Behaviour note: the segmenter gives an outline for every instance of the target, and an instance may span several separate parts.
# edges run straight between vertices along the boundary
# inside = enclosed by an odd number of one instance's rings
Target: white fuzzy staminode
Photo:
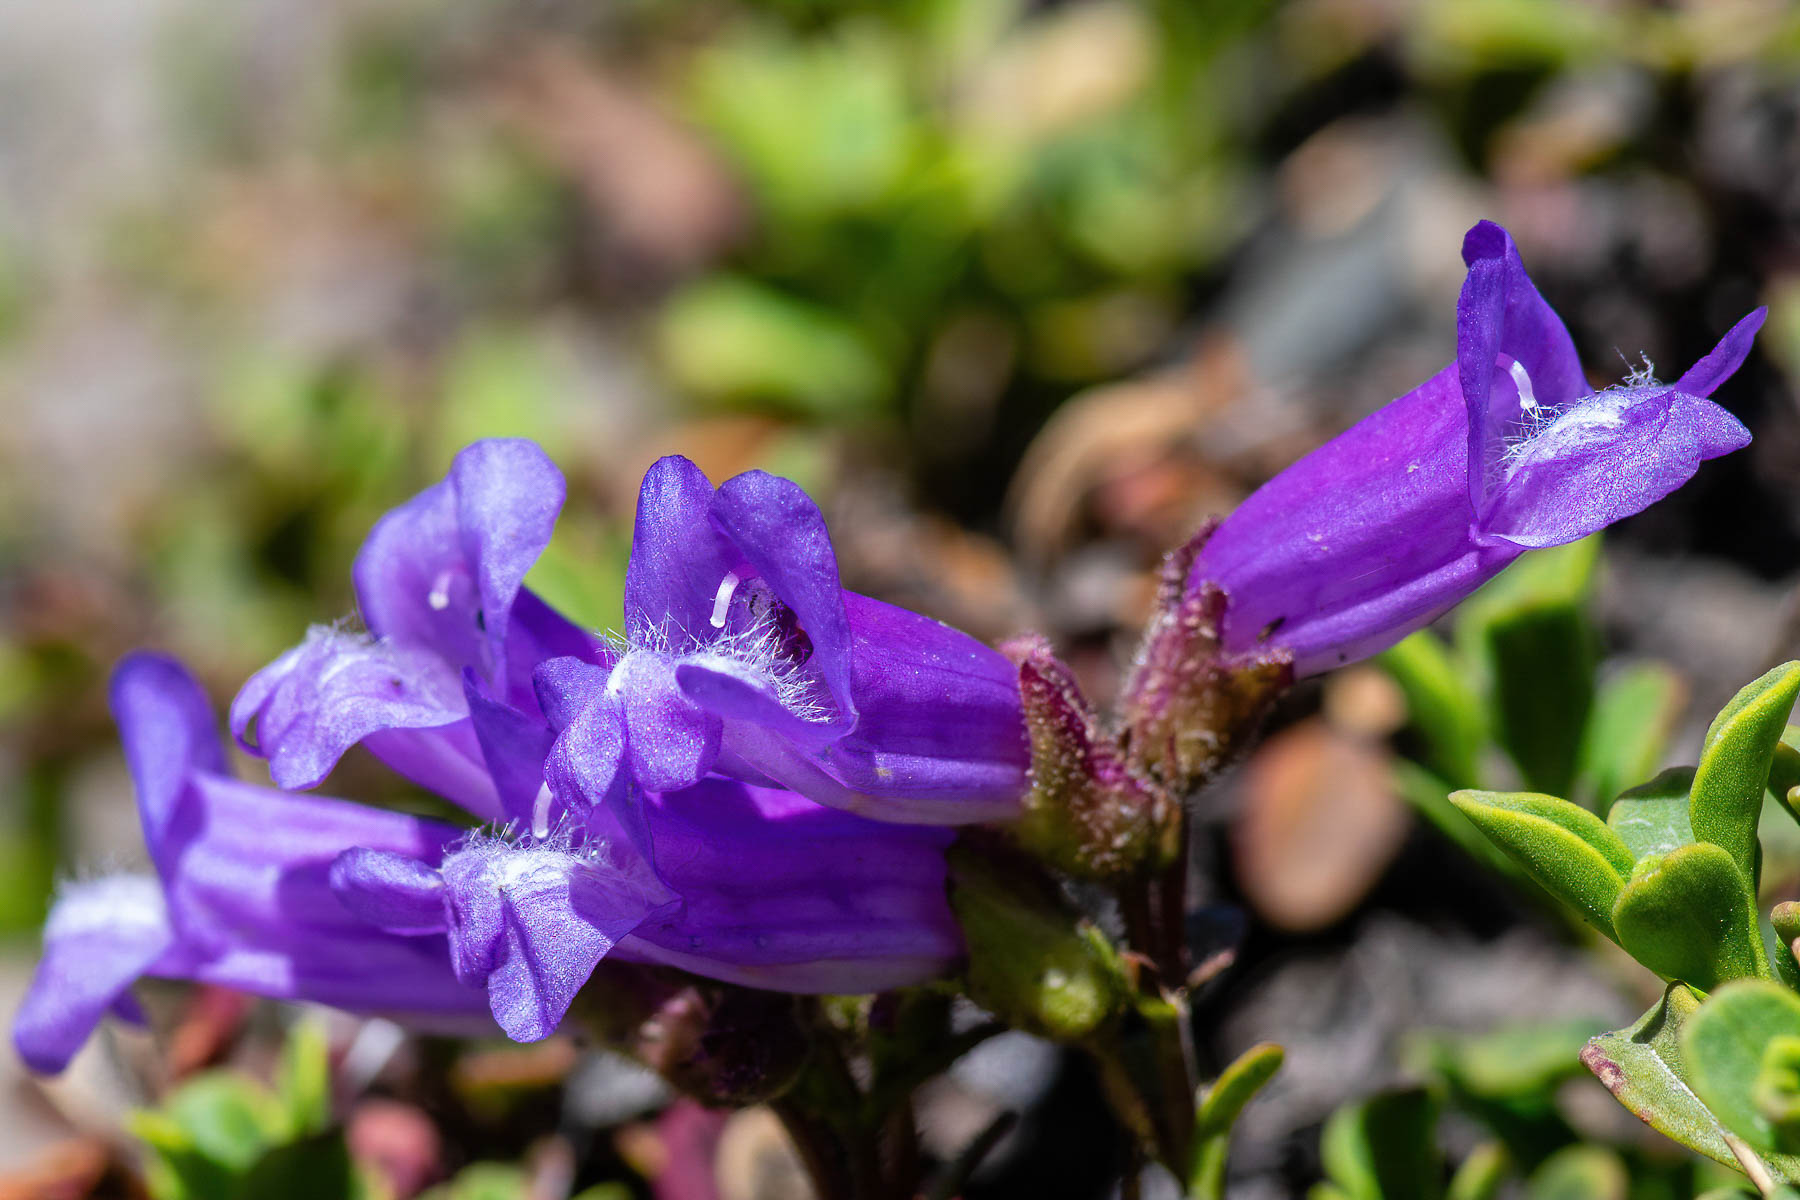
[[[726,628],[723,613],[740,581],[733,575],[727,575],[715,600],[713,623],[720,632],[705,641],[673,628],[667,620],[655,626],[636,629],[629,638],[610,638],[621,656],[607,687],[616,694],[627,675],[622,669],[629,656],[642,653],[722,670],[738,676],[748,675],[764,683],[787,711],[805,722],[827,722],[835,715],[816,672],[804,663],[796,663],[783,652],[783,635],[766,616],[738,629]]]

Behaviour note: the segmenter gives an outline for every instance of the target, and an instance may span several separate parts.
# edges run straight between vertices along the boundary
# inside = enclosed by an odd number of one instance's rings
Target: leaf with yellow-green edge
[[[1666,989],[1663,999],[1631,1027],[1594,1038],[1582,1053],[1582,1060],[1627,1110],[1670,1139],[1730,1168],[1741,1169],[1726,1139],[1724,1127],[1693,1090],[1689,1063],[1682,1048],[1682,1032],[1701,1006],[1700,996],[1683,983],[1673,983]],[[1800,1182],[1800,1157],[1768,1154],[1762,1158],[1774,1179],[1789,1183]]]
[[[1662,772],[1649,782],[1622,792],[1614,802],[1606,818],[1608,824],[1638,859],[1653,854],[1664,854],[1695,841],[1689,818],[1688,798],[1694,771],[1691,767],[1673,767]]]
[[[1610,937],[1614,937],[1612,914],[1634,861],[1630,850],[1613,830],[1591,813],[1567,801],[1541,794],[1461,791],[1449,798],[1485,835],[1518,862],[1544,888],[1576,909],[1585,920]]]
[[[1243,1109],[1254,1096],[1278,1071],[1284,1059],[1284,1050],[1278,1045],[1263,1043],[1252,1047],[1226,1067],[1200,1100],[1196,1119],[1195,1160],[1189,1175],[1188,1195],[1194,1200],[1222,1200],[1225,1194],[1225,1169],[1230,1133]]]
[[[1754,900],[1748,882],[1724,849],[1701,841],[1660,855],[1649,855],[1637,863],[1612,912],[1612,925],[1619,944],[1642,964],[1667,979],[1684,981],[1706,992],[1727,979],[1769,976]]]
[[[1794,1050],[1800,1046],[1800,997],[1776,983],[1758,980],[1743,980],[1726,984],[1707,999],[1681,1032],[1681,1046],[1692,1089],[1721,1123],[1760,1152],[1791,1152],[1800,1148],[1800,1129],[1795,1120]]]
[[[1706,735],[1690,793],[1690,822],[1697,838],[1725,849],[1754,889],[1757,877],[1757,825],[1775,753],[1800,689],[1800,662],[1787,662],[1742,688],[1713,721]]]

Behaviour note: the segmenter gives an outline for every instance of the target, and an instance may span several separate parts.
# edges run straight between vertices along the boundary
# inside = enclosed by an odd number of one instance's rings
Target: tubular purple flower
[[[595,807],[585,823],[553,830],[548,837],[474,835],[448,848],[439,867],[399,852],[348,851],[333,868],[333,885],[345,905],[376,925],[398,933],[446,933],[457,975],[469,983],[486,983],[495,1019],[517,1041],[536,1040],[553,1032],[596,965],[605,957],[677,967],[712,978],[778,991],[861,993],[922,982],[945,972],[963,947],[945,895],[945,828],[888,826],[821,807],[793,793],[713,777],[681,791],[639,795],[641,817],[658,854],[654,870],[605,807]]]
[[[34,1070],[59,1071],[107,1011],[135,1016],[127,989],[142,974],[213,982],[264,995],[394,1016],[413,1026],[458,1031],[492,1029],[487,1014],[519,1041],[549,1036],[603,957],[672,966],[725,981],[793,992],[860,992],[924,982],[946,971],[963,948],[945,893],[947,829],[885,825],[821,807],[794,794],[712,777],[677,793],[637,796],[637,812],[662,856],[654,868],[604,806],[545,835],[466,830],[406,815],[238,783],[224,776],[224,753],[200,686],[172,659],[135,654],[116,670],[112,692],[157,876],[101,879],[67,888],[47,923],[44,958],[14,1025],[14,1044]]]
[[[105,877],[65,887],[46,923],[44,954],[13,1025],[14,1045],[34,1071],[61,1071],[106,1012],[141,1020],[128,988],[143,975],[217,983],[269,997],[316,1002],[448,1031],[489,1029],[482,994],[459,983],[449,965],[444,937],[399,937],[371,927],[339,904],[329,888],[330,865],[349,844],[431,859],[456,829],[320,797],[291,795],[230,780],[210,708],[198,684],[173,660],[143,653],[129,657],[115,670],[110,697],[137,790],[140,817],[156,875]]]
[[[305,789],[321,783],[348,748],[360,741],[393,769],[489,820],[527,817],[540,789],[539,766],[551,735],[537,707],[531,672],[545,658],[569,654],[604,660],[604,648],[521,585],[547,543],[566,494],[562,475],[538,446],[526,440],[490,438],[458,453],[446,478],[380,519],[353,564],[353,578],[366,635],[316,626],[304,641],[251,678],[231,706],[231,730],[245,749],[269,758],[272,777],[282,788]]]
[[[618,798],[620,771],[650,793],[680,790],[713,771],[756,784],[773,782],[827,805],[890,822],[952,824],[1016,817],[1027,783],[1028,751],[1014,669],[998,652],[939,622],[844,590],[823,515],[797,484],[760,472],[745,473],[716,488],[686,458],[668,457],[651,466],[641,490],[625,593],[626,645],[608,672],[577,687],[575,666],[540,669],[539,688],[564,691],[544,704],[568,710],[561,755],[580,764],[584,782],[572,795]]]
[[[1747,445],[1751,436],[1733,416],[1706,398],[1740,366],[1766,313],[1758,308],[1728,332],[1717,348],[1672,384],[1656,383],[1647,369],[1598,394],[1588,387],[1566,329],[1530,281],[1508,233],[1484,221],[1469,232],[1462,251],[1469,270],[1458,306],[1457,362],[1286,469],[1251,496],[1203,543],[1186,579],[1189,594],[1211,587],[1224,594],[1222,649],[1227,656],[1285,653],[1296,675],[1310,675],[1376,653],[1437,618],[1526,550],[1571,542],[1648,506],[1689,480],[1701,462]]]

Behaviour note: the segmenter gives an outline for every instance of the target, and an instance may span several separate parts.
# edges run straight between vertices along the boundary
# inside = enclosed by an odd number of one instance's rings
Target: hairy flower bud
[[[1209,526],[1165,557],[1155,608],[1124,690],[1121,704],[1129,762],[1141,773],[1159,781],[1179,795],[1195,790],[1231,759],[1266,716],[1271,705],[1293,678],[1293,657],[1284,649],[1268,648],[1230,654],[1221,637],[1228,598],[1218,586],[1186,587],[1194,563],[1212,531]]]
[[[1018,661],[1020,693],[1031,743],[1031,785],[1021,818],[1012,828],[1020,844],[1040,859],[1068,874],[1083,878],[1108,879],[1163,867],[1174,859],[1181,831],[1179,808],[1165,790],[1138,774],[1125,760],[1115,739],[1103,729],[1066,665],[1057,659],[1041,637],[1021,639],[1005,649]]]

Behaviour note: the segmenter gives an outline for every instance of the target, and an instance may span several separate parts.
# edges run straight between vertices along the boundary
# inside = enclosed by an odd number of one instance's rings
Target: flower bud
[[[1103,730],[1066,665],[1056,658],[1044,640],[1033,636],[1007,648],[1018,661],[1020,693],[1031,744],[1031,785],[1020,819],[1012,828],[1021,846],[1060,871],[1082,878],[1107,879],[1168,865],[1174,858],[1181,829],[1179,808],[1165,790],[1134,772],[1121,754],[1116,739]]]
[[[1228,597],[1217,585],[1186,586],[1193,564],[1212,531],[1209,526],[1165,557],[1155,608],[1124,690],[1121,704],[1128,760],[1138,773],[1156,780],[1178,795],[1196,790],[1233,757],[1266,716],[1273,702],[1293,679],[1293,659],[1288,651],[1276,647],[1228,654],[1221,639]]]
[[[1131,991],[1122,961],[1103,933],[1074,910],[1053,884],[1032,865],[992,846],[964,841],[951,849],[951,904],[962,924],[968,951],[967,977],[970,997],[1010,1025],[1053,1040],[1072,1041],[1088,1037],[1111,1022],[1127,1005]]]

